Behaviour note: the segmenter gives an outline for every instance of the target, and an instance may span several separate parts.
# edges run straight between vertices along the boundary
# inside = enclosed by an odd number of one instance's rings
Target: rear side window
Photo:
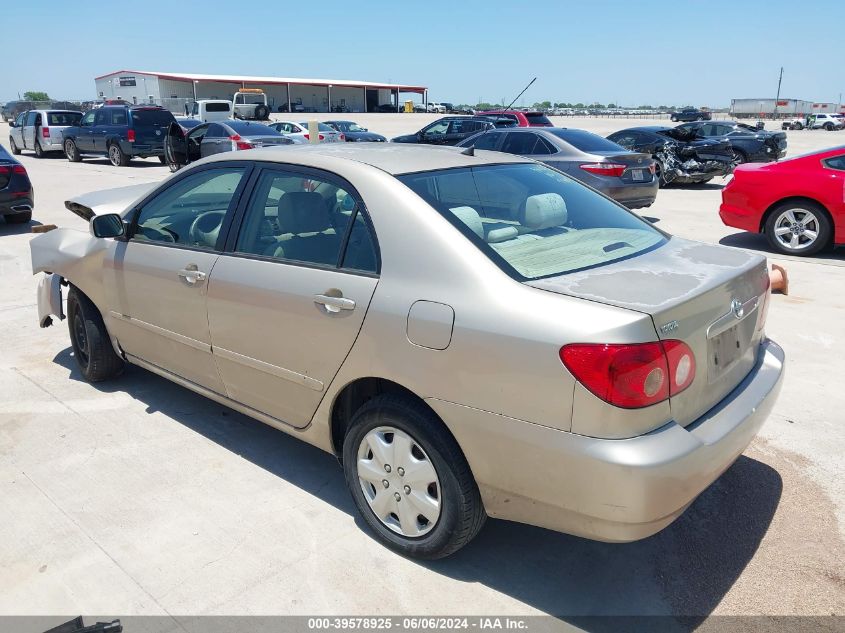
[[[229,103],[216,102],[213,102],[205,104],[205,108],[207,112],[229,112],[231,108]]]
[[[70,112],[47,112],[48,126],[73,126],[78,124],[82,117],[82,113]]]
[[[126,126],[128,121],[126,111],[122,109],[116,109],[111,112],[111,117],[110,124],[118,126]]]
[[[378,264],[367,224],[354,197],[346,189],[332,181],[306,177],[299,173],[273,170],[264,172],[257,182],[234,249],[240,253],[262,256],[283,261],[298,262],[336,268],[341,266],[367,272],[375,272]]]
[[[843,171],[845,171],[845,155],[841,156],[830,158],[824,161],[825,166],[832,169]]]
[[[167,127],[170,123],[175,122],[175,117],[167,110],[132,110],[132,119],[134,127]]]
[[[587,131],[572,129],[556,129],[548,131],[580,150],[588,153],[597,152],[613,152],[624,151],[624,148],[612,141]]]
[[[471,143],[476,149],[494,150],[498,142],[502,135],[502,133],[496,132],[492,132],[476,136]]]
[[[508,153],[520,155],[529,155],[534,154],[538,139],[534,133],[512,132],[507,135],[501,151]]]
[[[528,113],[526,115],[529,125],[538,125],[551,126],[552,124],[548,117],[543,114],[537,113]]]
[[[400,176],[400,180],[432,206],[503,270],[517,279],[528,280],[564,274],[632,257],[658,247],[666,242],[665,236],[639,217],[570,178],[543,165],[523,163],[460,168]]]

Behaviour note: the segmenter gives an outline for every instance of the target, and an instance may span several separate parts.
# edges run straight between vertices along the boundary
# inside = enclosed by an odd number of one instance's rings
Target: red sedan
[[[811,255],[831,245],[845,244],[845,146],[766,164],[742,164],[735,169],[733,178],[723,190],[720,217],[725,225],[757,233],[764,233],[772,247],[780,253],[792,255]]]

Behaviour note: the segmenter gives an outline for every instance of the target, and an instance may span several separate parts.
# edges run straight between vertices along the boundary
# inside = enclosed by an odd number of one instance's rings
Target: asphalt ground
[[[663,189],[652,207],[638,211],[674,235],[763,252],[789,270],[790,296],[774,295],[766,332],[787,350],[788,366],[784,387],[772,415],[748,450],[678,521],[656,536],[633,544],[606,544],[492,519],[473,543],[448,560],[425,564],[398,556],[377,543],[357,515],[334,457],[134,366],[116,381],[89,385],[76,370],[64,322],[42,331],[38,326],[28,244],[32,227],[0,224],[0,597],[0,614],[74,615],[78,613],[130,615],[263,614],[553,614],[577,624],[576,616],[603,614],[730,615],[825,615],[845,612],[843,525],[845,521],[843,449],[845,442],[845,324],[845,248],[808,259],[772,256],[764,239],[722,226],[717,214],[723,180],[704,185]],[[37,190],[33,224],[54,224],[85,229],[84,222],[64,209],[63,200],[85,192],[163,179],[169,172],[155,159],[133,160],[130,167],[114,168],[103,158],[72,165],[62,155],[38,160],[28,152],[21,157]],[[416,131],[436,115],[343,115],[387,136]],[[845,144],[845,132],[789,131],[789,155]],[[666,124],[642,119],[555,118],[556,124],[604,133],[635,125]],[[0,123],[0,141],[8,146],[8,126]]]

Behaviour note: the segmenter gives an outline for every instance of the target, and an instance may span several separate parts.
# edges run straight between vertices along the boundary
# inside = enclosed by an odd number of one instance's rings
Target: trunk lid
[[[247,140],[253,144],[256,148],[277,145],[291,145],[290,139],[283,136],[251,136],[249,137],[244,137],[244,140]]]
[[[624,172],[619,178],[623,181],[629,183],[633,182],[635,183],[652,182],[653,176],[650,167],[654,162],[650,154],[626,151],[625,152],[601,151],[592,152],[592,154],[606,158],[608,162],[620,164],[627,166]]]
[[[686,390],[669,398],[673,419],[682,426],[689,425],[714,406],[736,387],[754,366],[763,332],[762,321],[769,284],[765,258],[736,249],[693,242],[674,237],[658,249],[597,268],[529,282],[532,287],[629,309],[651,315],[657,338],[681,340],[693,350],[696,363],[695,379]]]

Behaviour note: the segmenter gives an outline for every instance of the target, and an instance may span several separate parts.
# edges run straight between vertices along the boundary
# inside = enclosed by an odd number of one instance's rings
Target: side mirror
[[[99,238],[113,238],[125,235],[125,226],[122,217],[117,214],[104,214],[106,215],[94,216],[90,222],[90,229],[93,236]]]
[[[12,128],[16,127],[16,121],[14,120],[10,120],[8,123],[9,127]]]

